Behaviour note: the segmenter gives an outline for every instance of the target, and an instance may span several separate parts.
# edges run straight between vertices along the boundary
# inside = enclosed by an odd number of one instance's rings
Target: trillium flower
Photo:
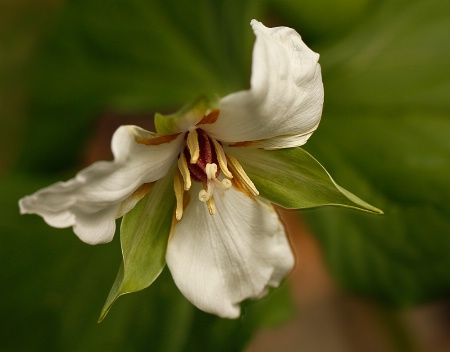
[[[121,225],[121,242],[124,261],[105,305],[101,319],[121,294],[143,289],[153,282],[167,263],[176,285],[189,300],[201,310],[234,319],[240,315],[240,302],[265,295],[270,287],[277,287],[294,266],[294,258],[282,224],[271,203],[287,208],[306,208],[327,205],[340,205],[377,213],[381,212],[337,185],[319,163],[299,146],[303,145],[317,128],[321,117],[323,101],[323,88],[318,55],[308,48],[294,30],[286,27],[268,28],[253,19],[251,23],[256,37],[253,53],[251,88],[216,99],[202,98],[175,114],[167,116],[157,114],[155,118],[156,134],[134,126],[119,126],[112,139],[113,161],[98,162],[77,174],[73,179],[52,185],[20,200],[20,212],[41,215],[49,225],[60,228],[70,227],[81,240],[90,244],[110,242],[114,236],[116,219],[124,216]]]

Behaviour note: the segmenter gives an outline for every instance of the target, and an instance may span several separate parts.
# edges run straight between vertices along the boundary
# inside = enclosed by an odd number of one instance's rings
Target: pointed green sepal
[[[99,318],[99,323],[103,320],[113,304],[121,295],[138,291],[148,287],[161,273],[166,263],[165,258],[168,240],[171,229],[175,205],[175,197],[173,187],[173,172],[169,172],[167,176],[155,183],[149,193],[136,205],[134,209],[124,216],[121,225],[121,242],[123,258],[123,262]]]
[[[250,178],[254,183],[261,196],[274,203],[286,208],[295,209],[313,208],[327,205],[348,207],[372,213],[382,214],[382,211],[365,202],[350,192],[337,185],[322,165],[308,153],[300,147],[276,150],[269,150],[245,148],[229,148],[229,152],[237,158]]]
[[[186,131],[191,127],[197,124],[205,116],[214,110],[220,109],[220,98],[215,95],[207,96],[205,95],[186,105],[177,112],[173,114],[167,115],[156,113],[154,120],[157,133],[165,135],[169,134],[173,134]]]

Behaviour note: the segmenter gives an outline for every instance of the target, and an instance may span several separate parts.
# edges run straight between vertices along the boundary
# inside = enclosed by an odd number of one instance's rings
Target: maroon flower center
[[[199,152],[199,156],[196,163],[190,163],[191,157],[191,152],[189,149],[187,142],[185,142],[184,154],[186,158],[191,177],[195,181],[205,183],[207,183],[206,164],[217,164],[217,171],[215,176],[218,177],[220,170],[219,164],[215,148],[212,141],[204,130],[200,129],[196,129],[198,136]]]

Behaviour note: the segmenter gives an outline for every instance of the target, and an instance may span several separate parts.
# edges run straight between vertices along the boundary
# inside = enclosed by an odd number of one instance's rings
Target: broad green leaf
[[[352,185],[353,189],[365,197],[376,201],[385,212],[385,216],[376,218],[335,210],[325,210],[306,214],[322,246],[328,266],[336,279],[348,290],[369,296],[394,306],[407,306],[447,296],[450,291],[450,214],[448,181],[450,177],[450,143],[448,137],[450,133],[450,121],[446,115],[429,115],[425,112],[382,116],[368,113],[363,118],[349,114],[339,116],[323,125],[319,131],[320,137],[309,144],[315,154],[321,156],[337,177]],[[341,136],[338,145],[331,138],[336,135]]]
[[[25,111],[28,115],[22,120],[27,133],[21,133],[24,143],[16,142],[22,153],[20,168],[30,174],[15,174],[6,180],[0,180],[0,206],[4,216],[0,222],[0,241],[1,281],[8,287],[14,287],[14,295],[5,291],[0,300],[0,309],[8,323],[0,332],[1,347],[9,351],[140,351],[150,348],[156,352],[167,352],[197,350],[236,351],[243,349],[262,321],[274,320],[280,306],[283,312],[288,312],[289,302],[270,303],[278,291],[248,309],[243,320],[224,320],[197,310],[179,292],[167,270],[163,271],[150,290],[144,290],[116,303],[109,318],[97,325],[98,308],[104,301],[104,293],[110,286],[120,259],[119,235],[110,245],[89,246],[79,241],[70,229],[53,229],[36,216],[19,216],[17,202],[20,197],[61,179],[70,177],[90,155],[91,144],[85,145],[97,130],[112,130],[120,124],[136,123],[135,116],[148,116],[149,125],[155,111],[173,111],[203,93],[225,93],[247,88],[250,75],[251,53],[254,37],[249,25],[251,18],[261,19],[263,2],[251,0],[200,0],[192,2],[145,0],[113,0],[107,4],[81,0],[58,2],[57,28],[49,27],[49,4],[37,5],[30,0],[30,18],[16,22],[26,37],[40,39],[29,43],[40,56],[28,55],[27,50],[20,50],[12,55],[14,63],[26,62],[28,68],[8,72],[12,83],[18,83],[17,71],[25,77],[18,93],[13,92],[9,83],[3,86],[12,104],[22,105],[19,112]],[[32,25],[33,21],[41,21],[47,30],[41,35]],[[6,39],[19,44],[8,29]],[[17,121],[17,112],[11,110],[10,120]],[[109,140],[95,143],[108,149]],[[9,142],[2,147],[8,151],[14,145]],[[51,179],[41,176],[52,173]],[[14,19],[5,12],[5,18]]]
[[[230,149],[231,154],[235,155],[250,178],[254,183],[262,196],[270,201],[286,208],[301,209],[329,205],[349,207],[374,213],[383,213],[379,210],[337,185],[320,163],[300,147],[278,150],[267,150],[247,148],[236,148]]]
[[[174,283],[168,270],[164,270],[150,289],[141,291],[126,299],[119,300],[101,325],[97,323],[98,308],[104,301],[104,293],[110,286],[121,257],[118,235],[109,245],[91,246],[80,241],[70,229],[55,229],[48,226],[40,217],[32,215],[22,216],[18,213],[17,199],[51,183],[56,179],[37,178],[19,174],[14,174],[7,178],[0,178],[0,207],[4,216],[0,222],[0,266],[0,280],[5,286],[13,288],[14,295],[6,291],[1,294],[0,310],[8,323],[0,329],[1,347],[8,351],[108,351],[112,352],[141,351],[151,346],[151,350],[157,352],[212,351],[225,352],[242,350],[256,330],[280,323],[295,311],[289,298],[289,288],[285,284],[261,300],[248,302],[243,305],[244,318],[234,320],[222,319],[200,311],[184,298]]]
[[[370,217],[364,214],[355,215],[343,210],[333,209],[324,209],[320,211],[304,213],[321,245],[327,265],[333,276],[347,291],[375,299],[382,304],[403,308],[440,299],[446,299],[450,291],[450,260],[449,256],[450,248],[449,232],[450,224],[448,213],[428,206],[397,204],[393,202],[383,203],[384,217]]]
[[[344,186],[349,186],[354,193],[378,205],[386,214],[381,217],[372,217],[337,209],[324,209],[312,212],[305,212],[323,249],[330,270],[343,287],[352,292],[362,294],[396,306],[405,306],[448,296],[450,292],[450,264],[449,260],[450,240],[449,181],[450,177],[450,108],[448,96],[450,89],[450,47],[447,42],[450,35],[450,16],[448,0],[393,0],[373,2],[368,13],[347,34],[333,40],[316,38],[315,49],[319,52],[326,94],[323,118],[319,127],[305,147],[324,164],[333,176]],[[295,12],[290,18],[298,29],[302,30],[302,20],[295,20]]]
[[[331,166],[334,172],[339,172],[345,175],[354,171],[345,172],[346,168],[355,170],[361,178],[375,185],[378,190],[390,200],[400,204],[428,205],[432,207],[441,208],[449,210],[448,200],[450,196],[450,189],[447,184],[450,177],[450,141],[448,137],[450,132],[450,120],[446,114],[419,112],[387,113],[383,115],[366,112],[363,118],[356,114],[336,115],[322,125],[316,137],[308,146]],[[333,140],[333,136],[339,136],[339,142]],[[347,126],[352,126],[350,131]]]
[[[270,5],[289,23],[293,23],[298,24],[298,30],[303,37],[309,38],[314,37],[318,40],[333,38],[341,36],[344,31],[348,30],[348,27],[353,26],[362,20],[371,8],[371,0],[342,0],[338,1],[330,0],[321,0],[317,1],[303,0],[270,0]]]
[[[159,276],[165,265],[165,256],[169,236],[174,214],[175,198],[173,187],[173,171],[155,183],[149,193],[137,204],[135,208],[123,217],[120,232],[123,257],[123,263],[100,315],[99,321],[102,321],[117,298],[124,294],[138,291],[147,287]]]
[[[0,174],[4,173],[16,160],[19,156],[23,142],[26,116],[26,109],[29,96],[29,76],[33,62],[38,55],[39,42],[47,31],[53,27],[57,12],[61,6],[61,2],[36,2],[32,0],[17,1],[2,1],[0,7],[0,119],[1,126],[0,133]],[[46,16],[39,16],[39,12]]]
[[[22,170],[39,173],[46,169],[56,172],[66,169],[79,160],[80,150],[85,142],[94,132],[95,123],[101,115],[107,120],[109,116],[118,116],[123,124],[130,123],[129,119],[136,115],[148,116],[149,126],[156,111],[173,111],[203,94],[218,94],[222,96],[233,91],[247,88],[250,76],[251,52],[254,36],[249,23],[252,18],[260,18],[262,4],[256,0],[197,0],[193,2],[173,0],[162,1],[156,0],[111,0],[106,7],[102,2],[81,0],[66,2],[54,31],[47,33],[40,48],[40,55],[33,63],[33,73],[29,89],[31,95],[28,107],[28,133],[24,139],[25,143],[20,166]]]
[[[394,110],[419,108],[431,111],[448,110],[448,93],[450,89],[450,65],[448,65],[450,54],[448,39],[450,35],[449,5],[447,0],[393,0],[376,3],[371,18],[366,18],[363,23],[352,32],[331,44],[327,41],[317,48],[321,56],[326,99],[325,112],[365,109],[372,111],[388,112]],[[329,117],[325,114],[324,121]]]

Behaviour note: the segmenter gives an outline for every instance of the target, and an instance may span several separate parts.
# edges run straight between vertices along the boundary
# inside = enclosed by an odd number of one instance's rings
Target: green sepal
[[[272,202],[285,208],[294,209],[314,208],[327,205],[348,207],[372,213],[382,214],[382,211],[365,202],[353,194],[336,184],[322,165],[308,153],[300,147],[275,150],[269,150],[245,148],[229,148],[230,153],[235,155],[252,181],[253,181],[261,196]]]
[[[156,113],[154,120],[157,133],[165,135],[169,134],[173,134],[186,131],[191,127],[198,123],[201,119],[211,111],[219,108],[220,104],[220,98],[215,95],[202,95],[197,99],[189,103],[183,107],[177,112],[173,114],[167,115]]]
[[[134,209],[124,216],[120,227],[123,262],[102,310],[98,321],[101,322],[105,317],[113,304],[121,295],[138,291],[148,287],[159,276],[166,264],[165,258],[168,240],[171,228],[176,200],[173,189],[173,172],[169,172],[167,176],[155,183],[149,193],[136,205]]]

